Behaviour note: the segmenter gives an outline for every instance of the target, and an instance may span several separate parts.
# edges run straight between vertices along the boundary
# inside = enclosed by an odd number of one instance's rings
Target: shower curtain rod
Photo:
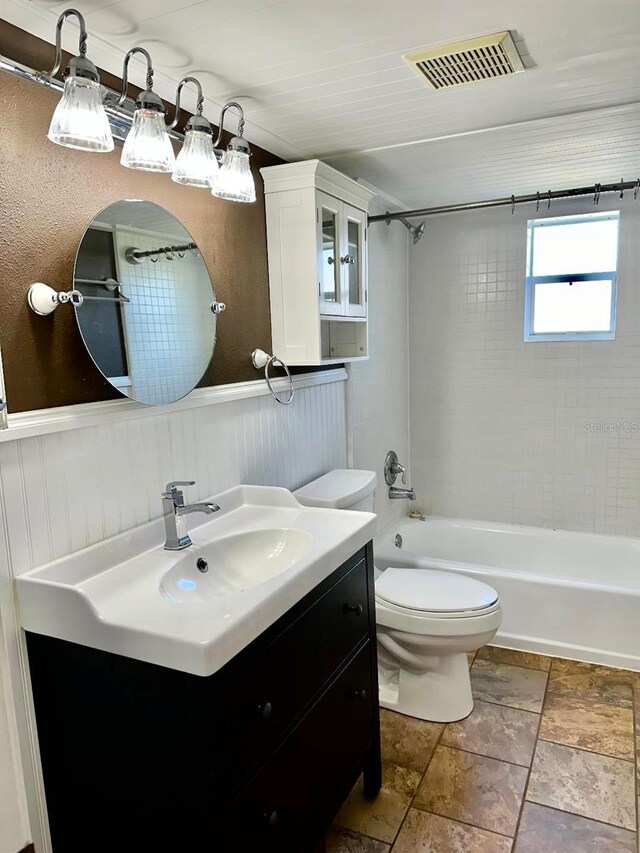
[[[510,205],[513,213],[516,204],[531,203],[536,203],[536,211],[544,204],[548,211],[552,200],[589,195],[594,195],[594,204],[598,204],[601,193],[619,192],[621,200],[625,191],[633,190],[633,198],[637,200],[640,190],[640,178],[633,181],[626,181],[622,180],[618,183],[602,184],[597,183],[591,186],[532,194],[499,198],[483,201],[465,203],[418,209],[381,214],[368,217],[368,222],[387,222],[415,217],[458,212]]]

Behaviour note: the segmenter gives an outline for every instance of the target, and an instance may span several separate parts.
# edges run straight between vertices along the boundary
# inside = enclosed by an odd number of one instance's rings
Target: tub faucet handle
[[[401,475],[401,480],[403,485],[406,485],[406,471],[405,467],[399,463],[395,463],[390,469],[392,474],[397,475],[395,476]]]
[[[389,451],[385,459],[384,470],[385,482],[391,487],[396,481],[397,477],[401,475],[403,485],[406,485],[406,467],[399,463],[398,457],[395,451]]]

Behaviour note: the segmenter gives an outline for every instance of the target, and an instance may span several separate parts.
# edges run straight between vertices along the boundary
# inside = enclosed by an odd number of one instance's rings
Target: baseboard
[[[539,638],[498,632],[491,645],[526,652],[531,652],[553,657],[557,657],[640,672],[640,658],[611,651],[550,641]]]

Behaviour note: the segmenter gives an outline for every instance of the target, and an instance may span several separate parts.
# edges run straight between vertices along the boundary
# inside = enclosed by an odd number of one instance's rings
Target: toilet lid
[[[383,601],[410,610],[434,613],[448,613],[486,609],[498,601],[498,593],[489,585],[464,575],[453,572],[422,569],[388,568],[376,581],[376,596]]]

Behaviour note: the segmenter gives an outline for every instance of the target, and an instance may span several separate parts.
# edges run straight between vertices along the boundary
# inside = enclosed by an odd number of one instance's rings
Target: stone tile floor
[[[365,800],[358,782],[320,848],[329,853],[543,853],[636,853],[640,804],[640,674],[616,669],[485,646],[470,663],[475,709],[466,720],[448,725],[428,723],[383,710],[381,719],[384,786],[375,802]]]

